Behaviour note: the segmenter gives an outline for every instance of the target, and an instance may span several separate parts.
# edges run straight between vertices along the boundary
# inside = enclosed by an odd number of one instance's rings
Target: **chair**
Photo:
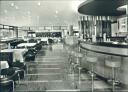
[[[13,80],[14,82],[17,81],[19,82],[21,77],[20,75],[23,75],[23,71],[18,68],[9,67],[9,65],[7,61],[0,61],[0,67],[1,73],[0,71],[1,75],[4,75],[2,76],[6,77],[10,80]]]
[[[9,78],[4,78],[0,77],[0,91],[3,92],[14,92],[14,81],[12,80],[7,79]]]

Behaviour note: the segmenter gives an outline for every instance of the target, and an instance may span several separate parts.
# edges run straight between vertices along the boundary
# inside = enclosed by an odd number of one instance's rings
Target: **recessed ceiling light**
[[[38,6],[42,5],[40,4],[42,3],[38,2]]]
[[[58,11],[56,9],[55,13],[58,14]]]
[[[12,8],[14,5],[14,3],[11,3]]]

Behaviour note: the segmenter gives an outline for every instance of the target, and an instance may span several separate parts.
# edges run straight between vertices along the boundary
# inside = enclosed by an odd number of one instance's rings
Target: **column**
[[[126,15],[127,21],[126,25],[127,29],[127,32],[125,40],[128,44],[128,1],[126,1]]]
[[[72,36],[73,36],[73,25],[69,25],[69,35]]]

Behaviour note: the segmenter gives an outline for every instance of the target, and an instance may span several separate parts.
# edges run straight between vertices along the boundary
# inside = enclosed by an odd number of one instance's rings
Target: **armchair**
[[[14,81],[12,80],[7,79],[9,78],[4,78],[0,77],[0,91],[3,92],[14,92]]]

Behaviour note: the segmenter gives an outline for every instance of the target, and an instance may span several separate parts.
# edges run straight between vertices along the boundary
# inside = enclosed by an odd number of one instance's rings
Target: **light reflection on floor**
[[[20,84],[16,86],[15,92],[28,92],[30,91],[35,92],[44,91],[48,92],[53,91],[57,92],[61,91],[70,92],[78,92],[79,90],[88,92],[91,91],[91,77],[86,74],[85,73],[81,74],[81,85],[78,84],[78,74],[76,71],[74,74],[70,72],[69,73],[68,65],[69,67],[68,59],[68,55],[65,49],[64,49],[62,44],[60,44],[55,46],[53,44],[52,49],[53,50],[49,49],[49,47],[48,46],[43,48],[38,54],[34,62],[28,62],[28,70],[24,80],[21,80]],[[95,89],[97,90],[101,90],[106,92],[106,89],[111,88],[103,82],[96,79],[95,80]],[[57,48],[55,47],[57,46]],[[98,85],[99,83],[99,87]],[[62,48],[59,48],[60,47]]]

